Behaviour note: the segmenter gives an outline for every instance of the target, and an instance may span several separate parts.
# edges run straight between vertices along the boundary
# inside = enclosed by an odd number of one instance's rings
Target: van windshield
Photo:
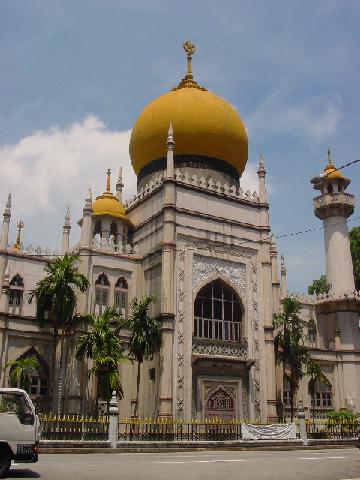
[[[31,406],[28,402],[26,397],[22,393],[9,392],[4,393],[0,393],[0,414],[12,414],[17,416],[21,424],[34,425],[34,415]]]

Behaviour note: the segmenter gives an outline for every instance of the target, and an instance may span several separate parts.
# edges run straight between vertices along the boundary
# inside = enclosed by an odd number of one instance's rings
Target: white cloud
[[[289,134],[309,140],[321,140],[334,134],[342,118],[341,103],[340,99],[336,97],[332,99],[325,99],[318,97],[313,97],[305,101],[286,104],[284,101],[283,94],[279,89],[266,99],[250,116],[247,122],[251,136],[259,135],[280,135]]]
[[[105,124],[93,116],[88,116],[83,122],[75,123],[63,129],[53,127],[47,130],[38,131],[20,140],[17,144],[0,146],[0,180],[3,190],[3,205],[8,192],[13,193],[13,218],[23,217],[25,221],[24,236],[35,242],[44,241],[56,246],[60,243],[61,232],[66,206],[70,205],[73,225],[80,218],[85,196],[89,185],[93,188],[93,196],[98,195],[105,190],[106,169],[111,167],[113,192],[120,164],[123,166],[123,181],[125,185],[125,195],[134,194],[136,187],[136,178],[132,170],[128,150],[130,131],[118,132],[108,130]],[[50,227],[59,229],[51,233]],[[44,223],[50,225],[46,230]]]
[[[16,144],[0,146],[0,180],[3,192],[2,205],[5,206],[8,191],[13,193],[12,223],[11,236],[13,241],[15,234],[15,223],[21,217],[25,222],[23,237],[25,245],[30,243],[44,247],[48,244],[53,248],[57,248],[61,243],[62,228],[66,207],[70,205],[73,229],[72,234],[72,242],[78,241],[79,233],[76,223],[81,216],[85,197],[90,184],[94,197],[104,192],[107,167],[112,169],[112,190],[115,191],[115,184],[119,167],[123,166],[124,199],[128,198],[136,192],[136,177],[132,169],[128,151],[131,131],[110,131],[103,122],[94,116],[88,116],[83,121],[72,124],[64,128],[52,127],[47,130],[38,131],[22,139]],[[258,190],[257,166],[249,162],[241,180],[242,189],[253,191]]]

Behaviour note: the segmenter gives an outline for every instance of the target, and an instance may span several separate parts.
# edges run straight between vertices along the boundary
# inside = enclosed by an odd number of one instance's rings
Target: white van
[[[34,463],[38,461],[38,443],[40,439],[40,427],[39,420],[35,412],[34,406],[28,394],[23,390],[15,388],[0,388],[0,478],[6,476],[11,464],[11,460],[21,463]]]

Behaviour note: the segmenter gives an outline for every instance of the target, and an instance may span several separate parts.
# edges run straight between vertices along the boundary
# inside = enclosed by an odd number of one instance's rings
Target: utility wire
[[[323,225],[318,227],[313,227],[306,229],[294,232],[289,232],[282,234],[278,235],[274,235],[274,239],[278,239],[292,236],[296,236],[316,231],[323,230],[340,224],[353,222],[360,219],[360,215],[359,217],[353,218],[349,220],[346,220],[335,223],[328,226],[327,227]],[[339,167],[334,166],[335,170],[340,170],[360,162],[360,159],[356,159],[343,165]],[[84,253],[77,254],[80,256],[87,257],[98,256],[105,252],[98,251],[100,252],[92,252],[88,254]],[[32,254],[33,256],[50,257],[60,257],[64,255],[58,254],[44,254],[38,255]],[[238,243],[237,245],[249,244],[254,243],[248,240],[245,240]],[[328,174],[322,174],[321,177],[322,178],[329,176],[332,172]],[[180,249],[175,249],[176,252]]]

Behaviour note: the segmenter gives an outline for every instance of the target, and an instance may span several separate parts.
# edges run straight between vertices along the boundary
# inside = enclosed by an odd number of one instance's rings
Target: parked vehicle
[[[40,424],[33,404],[27,393],[23,390],[15,388],[0,388],[0,477],[5,477],[9,470],[12,460],[18,463],[34,463],[38,461],[38,445],[40,438]]]

